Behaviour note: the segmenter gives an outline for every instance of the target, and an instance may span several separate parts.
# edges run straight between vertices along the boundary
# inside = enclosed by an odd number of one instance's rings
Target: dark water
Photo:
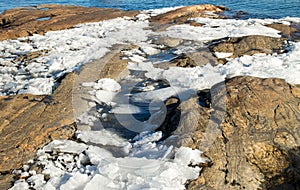
[[[218,5],[224,5],[232,10],[239,11],[244,11],[249,13],[250,17],[263,18],[279,18],[283,17],[290,16],[300,17],[300,0],[183,0],[118,0],[20,0],[16,1],[8,0],[0,0],[0,12],[7,9],[15,7],[26,6],[31,6],[41,4],[50,4],[54,3],[59,4],[69,4],[85,6],[90,6],[116,8],[127,10],[143,10],[157,8],[177,6],[182,5],[186,5],[201,4],[206,3]]]

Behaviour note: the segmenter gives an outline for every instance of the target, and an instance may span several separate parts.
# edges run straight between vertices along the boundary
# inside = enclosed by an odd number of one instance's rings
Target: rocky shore
[[[79,24],[90,22],[97,22],[114,18],[126,16],[132,17],[138,14],[138,11],[123,11],[115,9],[87,8],[85,7],[72,6],[50,5],[41,5],[36,7],[28,8],[18,8],[5,11],[0,17],[1,22],[0,23],[1,31],[0,36],[0,40],[15,39],[19,37],[23,37],[35,34],[43,34],[49,31],[53,31],[67,29]]]
[[[187,147],[202,151],[205,162],[192,163],[197,159],[186,164],[191,168],[200,170],[195,178],[188,178],[181,186],[190,189],[299,189],[300,183],[300,132],[300,85],[295,78],[297,74],[300,62],[297,58],[300,29],[300,24],[293,19],[271,20],[253,20],[241,21],[228,18],[223,13],[227,8],[221,6],[199,5],[167,10],[145,11],[123,11],[119,10],[55,5],[41,5],[37,7],[7,10],[0,16],[1,68],[16,68],[15,77],[22,71],[30,72],[27,66],[34,64],[44,64],[46,69],[51,62],[46,58],[67,57],[69,50],[72,63],[82,58],[76,56],[82,53],[100,54],[90,59],[83,59],[72,68],[58,69],[46,75],[54,81],[52,93],[43,95],[17,93],[29,89],[30,83],[26,84],[24,89],[13,90],[3,87],[0,98],[0,189],[18,189],[25,187],[39,189],[48,183],[55,189],[54,185],[84,189],[92,188],[98,174],[80,172],[88,179],[82,184],[76,184],[76,172],[83,168],[100,167],[100,162],[94,162],[89,152],[96,143],[91,140],[87,142],[78,136],[78,131],[101,131],[98,124],[85,122],[81,117],[88,109],[90,114],[100,114],[101,127],[115,128],[117,132],[124,132],[122,124],[113,113],[113,98],[121,87],[115,91],[103,87],[95,90],[93,104],[89,101],[94,82],[101,79],[110,78],[121,84],[123,89],[133,74],[139,72],[144,78],[133,78],[139,82],[149,82],[141,88],[146,88],[148,83],[158,83],[166,88],[172,87],[177,94],[172,95],[172,89],[163,100],[165,107],[165,117],[153,131],[163,133],[163,137],[151,143],[172,149],[173,154],[166,163],[177,159],[176,148]],[[53,163],[74,164],[72,172],[65,167],[59,168],[72,179],[62,184],[51,181],[51,175],[46,172],[47,166],[57,154],[63,156],[69,152],[49,147],[45,153],[52,155],[43,163],[38,151],[55,140],[67,140],[85,145],[80,152],[71,152],[74,158],[84,155],[86,160],[75,166],[75,161],[53,160]],[[63,44],[54,44],[66,40],[67,46],[77,40],[74,36],[68,42],[66,35],[46,48],[39,44],[45,41],[35,41],[35,36],[42,35],[47,37],[47,32],[72,29],[88,26],[92,22],[96,24],[82,29],[78,43],[82,40],[92,41],[87,46],[68,47],[59,52]],[[20,53],[8,45],[15,43],[24,43],[31,47]],[[148,91],[157,92],[157,96],[161,95],[155,86],[150,86],[140,97],[148,97]],[[145,142],[146,136],[130,144],[132,155],[136,149],[135,144]],[[104,32],[100,34],[91,30],[94,26],[103,27]],[[114,159],[118,160],[124,152],[118,150]],[[103,93],[112,96],[111,100],[106,102]],[[91,43],[99,39],[107,40],[96,45]],[[139,94],[130,92],[137,100]],[[132,135],[126,127],[126,136]],[[272,64],[277,64],[278,68],[271,68]],[[121,18],[109,24],[110,20]],[[110,146],[106,149],[112,150],[114,146]],[[96,48],[83,52],[90,47]],[[153,124],[160,119],[154,118]],[[58,67],[67,62],[67,58]],[[1,75],[8,74],[0,70]],[[97,90],[103,92],[97,95]],[[103,52],[96,52],[102,48]],[[97,109],[94,113],[92,108]]]

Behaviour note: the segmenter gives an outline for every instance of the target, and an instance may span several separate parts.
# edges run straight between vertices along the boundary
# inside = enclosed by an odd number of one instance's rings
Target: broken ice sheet
[[[54,152],[52,151],[67,153],[71,153],[78,154],[84,151],[88,147],[87,145],[82,143],[78,143],[74,141],[70,140],[55,140],[51,142],[43,148],[43,151],[48,152]]]

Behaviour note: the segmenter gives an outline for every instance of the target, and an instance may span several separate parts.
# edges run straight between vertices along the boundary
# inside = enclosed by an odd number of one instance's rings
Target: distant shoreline
[[[216,0],[212,1],[202,0],[193,0],[186,2],[181,1],[177,0],[167,1],[153,1],[153,2],[144,0],[134,1],[90,1],[88,2],[77,0],[70,2],[61,3],[61,1],[56,0],[52,1],[44,0],[42,4],[53,4],[70,5],[90,7],[107,8],[115,8],[123,10],[145,10],[163,8],[167,7],[186,6],[200,4],[206,4],[223,5],[229,8],[233,11],[241,11],[249,13],[249,16],[253,18],[280,18],[289,16],[292,17],[300,17],[300,11],[299,13],[300,6],[299,1],[288,2],[284,0],[278,0],[270,1],[270,0],[254,2],[250,0],[238,1],[228,1],[230,0],[222,1]],[[29,0],[20,2],[16,2],[4,0],[0,4],[0,13],[6,10],[13,8],[32,6],[37,6],[41,5],[34,0]]]

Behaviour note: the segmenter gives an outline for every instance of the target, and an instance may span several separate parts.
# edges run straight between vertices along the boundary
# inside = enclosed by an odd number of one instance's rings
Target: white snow
[[[67,30],[55,31],[47,32],[44,36],[40,35],[35,35],[14,40],[8,40],[0,42],[0,69],[1,73],[0,80],[0,95],[27,93],[34,94],[51,94],[56,79],[64,74],[75,70],[82,65],[92,60],[100,58],[106,54],[111,46],[115,44],[144,42],[151,31],[143,29],[148,26],[148,21],[143,20],[133,21],[127,18],[117,18],[111,20],[95,23],[82,24]],[[13,60],[18,56],[25,53],[46,50],[50,52],[42,56],[35,59],[27,65],[22,62]],[[29,40],[29,43],[21,42],[24,40]]]
[[[125,147],[130,145],[131,144],[124,139],[118,136],[118,135],[111,131],[103,129],[104,130],[96,131],[77,131],[77,138],[81,140],[86,143],[91,143],[105,145],[111,145],[121,147]]]
[[[184,43],[174,51],[179,53],[194,52],[204,46],[207,41],[228,37],[238,37],[250,35],[261,35],[279,37],[280,32],[262,25],[277,22],[286,24],[299,21],[299,18],[268,19],[250,19],[246,20],[197,18],[192,19],[197,22],[205,24],[202,28],[188,25],[178,25],[169,27],[165,32],[154,32],[145,28],[149,27],[146,18],[174,9],[175,8],[148,10],[137,16],[137,20],[129,18],[118,18],[96,23],[82,24],[68,30],[49,32],[43,36],[39,35],[13,40],[0,41],[0,95],[27,93],[34,94],[51,94],[57,79],[67,73],[76,70],[82,65],[105,55],[114,44],[134,44],[140,48],[121,52],[129,62],[128,69],[135,72],[142,72],[148,78],[167,81],[170,86],[156,90],[154,86],[145,86],[143,92],[125,94],[134,101],[150,103],[149,108],[151,115],[147,122],[136,121],[126,128],[139,133],[132,140],[121,137],[116,131],[102,128],[95,131],[77,131],[76,136],[77,140],[54,140],[38,152],[35,160],[43,172],[29,171],[29,165],[24,165],[23,171],[15,171],[25,179],[17,180],[11,189],[27,189],[31,188],[52,190],[53,189],[130,189],[185,189],[185,181],[196,179],[201,169],[197,164],[209,161],[201,157],[202,151],[184,147],[176,147],[164,144],[162,140],[164,134],[160,131],[153,132],[157,127],[160,117],[164,117],[165,109],[160,103],[172,96],[178,96],[183,101],[196,94],[197,90],[206,89],[231,77],[241,75],[247,75],[268,78],[273,77],[282,78],[293,84],[300,84],[300,42],[291,43],[291,51],[283,54],[258,54],[233,58],[229,58],[232,54],[221,52],[214,53],[219,58],[225,58],[228,62],[224,65],[212,66],[208,64],[200,67],[188,68],[171,67],[167,70],[156,68],[146,56],[158,54],[162,51],[158,45],[151,44],[150,37],[167,36],[188,40],[197,41],[195,46],[191,43]],[[128,104],[116,104],[116,96],[123,90],[119,82],[106,78],[81,84],[92,89],[88,92],[91,97],[88,110],[77,119],[91,130],[100,118],[104,120],[109,118],[109,114],[118,114],[126,116],[126,121],[131,120],[125,115],[142,112],[140,107]],[[41,56],[28,63],[19,62],[14,59],[19,55],[42,50],[50,51]],[[140,82],[142,80],[132,77],[132,81]],[[109,107],[108,111],[104,109],[103,104]],[[45,180],[45,175],[51,179]]]
[[[152,9],[146,10],[143,12],[149,14],[149,16],[157,16],[157,15],[165,13],[171,11],[175,10],[184,6],[176,6],[174,7],[169,7],[157,9]]]
[[[96,174],[89,183],[85,186],[84,190],[91,190],[95,189],[108,190],[113,189],[115,188],[111,188],[110,189],[109,184],[112,183],[110,179],[100,174]]]
[[[15,182],[13,187],[9,189],[12,190],[22,190],[29,189],[29,186],[27,182],[23,179],[24,180],[18,180]]]
[[[94,89],[99,90],[103,90],[107,91],[116,92],[120,91],[121,87],[119,83],[118,84],[115,80],[108,78],[103,78],[99,80],[98,80],[96,84],[94,85]]]
[[[89,146],[88,151],[87,149],[86,153],[90,161],[93,165],[97,165],[102,161],[100,160],[112,158],[113,157],[112,153],[103,148],[102,148],[95,146]]]
[[[83,189],[88,181],[89,181],[89,176],[86,174],[82,174],[78,172],[76,173],[70,177],[66,183],[61,185],[60,188],[60,190],[64,190],[77,189]]]
[[[148,43],[148,36],[157,35],[167,36],[189,40],[206,41],[218,39],[226,37],[239,37],[249,35],[263,35],[277,37],[281,36],[277,30],[264,26],[264,24],[276,22],[287,24],[292,21],[298,21],[297,18],[267,19],[251,19],[245,20],[198,18],[192,19],[205,25],[201,27],[196,27],[188,25],[177,25],[169,27],[166,31],[156,33],[146,29],[148,26],[148,22],[145,18],[154,12],[150,10],[139,16],[139,20],[135,21],[128,18],[118,18],[96,23],[81,24],[72,29],[48,32],[43,36],[37,35],[21,38],[17,40],[8,40],[0,42],[0,82],[0,95],[17,94],[25,93],[34,94],[51,94],[57,78],[69,72],[76,70],[82,65],[92,60],[100,58],[107,53],[112,45],[119,43],[134,43],[140,46],[142,51],[140,54],[133,54],[127,58],[132,61],[140,64],[146,60],[143,55],[143,52],[150,55],[160,53],[158,48]],[[45,50],[50,51],[42,56],[35,59],[28,64],[14,60],[17,56],[36,51],[43,51]],[[98,97],[107,97],[106,101],[110,100],[111,96],[104,92],[98,91]],[[230,55],[220,52],[215,55],[220,58],[225,58]],[[158,13],[174,9],[174,8],[164,10],[160,9],[156,10]],[[29,42],[24,42],[24,40],[29,40]]]
[[[44,185],[45,183],[46,185],[46,181],[44,179],[44,175],[40,174],[35,174],[37,175],[34,175],[30,177],[27,179],[28,183],[34,184],[33,185],[32,184],[33,188],[37,189],[41,189]]]
[[[204,153],[199,150],[190,151],[193,149],[186,147],[182,147],[176,152],[174,161],[180,163],[184,165],[192,163],[190,164],[194,164],[201,163],[208,161],[208,159],[201,158],[201,154]]]
[[[148,99],[159,98],[163,100],[174,95],[180,95],[184,100],[183,95],[189,95],[187,94],[181,93],[187,90],[193,95],[193,90],[199,90],[209,88],[218,83],[224,81],[225,78],[244,75],[265,78],[281,78],[292,84],[300,84],[300,80],[298,76],[300,75],[300,60],[299,56],[300,52],[300,42],[290,42],[292,48],[290,52],[282,54],[277,54],[275,53],[270,55],[262,54],[256,54],[252,56],[245,55],[234,59],[227,58],[228,62],[224,65],[219,65],[214,67],[209,64],[200,67],[190,68],[184,68],[172,67],[167,70],[156,68],[150,62],[143,62],[136,64],[128,64],[128,70],[144,71],[146,76],[153,79],[164,79],[168,81],[171,87],[158,90],[141,93],[133,96],[134,99]],[[217,53],[218,56],[225,57],[230,56],[230,54]]]
[[[218,58],[227,58],[231,56],[232,54],[233,53],[219,52],[215,52],[214,55]]]
[[[264,78],[281,78],[292,84],[300,84],[300,80],[298,76],[300,75],[300,56],[299,58],[300,50],[300,43],[293,43],[294,48],[291,52],[279,55],[276,54],[272,55],[258,54],[251,56],[246,55],[241,57],[230,60],[226,65],[219,67],[220,72],[227,77],[232,77],[236,76],[247,75],[259,77]]]
[[[161,51],[155,47],[151,46],[148,45],[150,44],[144,43],[140,43],[138,44],[142,51],[148,55],[154,55],[159,53]]]
[[[104,79],[101,79],[96,82],[91,82],[83,83],[82,86],[88,86],[93,87],[93,91],[91,91],[89,92],[93,95],[92,99],[99,103],[104,102],[108,104],[111,102],[112,102],[113,97],[121,90],[121,87],[119,83],[112,79],[106,78],[102,78]]]
[[[88,190],[96,188],[107,189],[138,189],[142,188],[157,189],[185,189],[184,184],[188,179],[197,179],[201,168],[197,166],[200,162],[205,162],[208,160],[201,158],[202,151],[182,147],[178,148],[164,145],[158,142],[162,137],[162,132],[144,132],[134,138],[127,154],[123,157],[116,157],[108,150],[92,145],[85,145],[84,150],[82,146],[74,151],[74,144],[67,141],[56,141],[56,143],[51,143],[42,150],[39,151],[38,158],[38,164],[43,166],[43,170],[42,174],[35,174],[24,180],[18,180],[12,189],[22,189],[30,187],[36,187],[39,189],[86,189]],[[93,136],[89,142],[99,141],[94,139],[97,135],[92,136],[92,131],[89,133],[82,133],[81,137],[85,139]],[[46,182],[43,174],[49,175],[51,179]],[[188,166],[191,164],[195,165],[192,167]]]
[[[165,31],[161,32],[160,34],[175,38],[179,38],[188,40],[205,41],[209,41],[222,38],[229,37],[241,37],[251,35],[261,35],[275,37],[280,37],[279,31],[262,25],[262,21],[258,19],[254,20],[254,19],[245,20],[223,19],[198,18],[197,18],[193,19],[194,20],[205,25],[201,27],[197,27],[186,24],[180,25],[175,25],[170,27]]]
[[[145,62],[137,64],[131,64],[127,67],[131,70],[136,70],[147,71],[146,76],[153,79],[164,79],[169,82],[171,87],[149,92],[141,93],[135,96],[137,98],[141,97],[146,99],[150,99],[154,97],[163,99],[164,100],[171,96],[176,95],[180,95],[180,93],[183,98],[184,92],[189,91],[192,93],[191,89],[198,90],[209,88],[215,84],[223,81],[227,75],[221,74],[218,67],[214,67],[209,64],[201,67],[189,68],[170,67],[168,70],[163,70],[158,68],[154,68],[152,64],[148,62]],[[150,96],[150,98],[146,97]]]
[[[298,17],[285,17],[281,19],[280,20],[280,21],[284,21],[291,22],[300,23],[300,18]]]

